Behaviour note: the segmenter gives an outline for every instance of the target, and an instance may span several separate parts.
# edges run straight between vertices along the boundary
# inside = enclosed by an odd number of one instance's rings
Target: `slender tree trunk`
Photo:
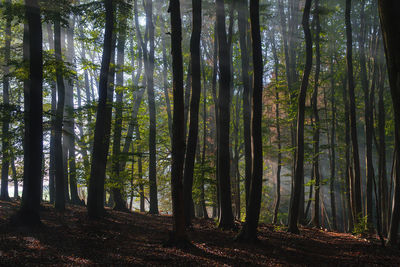
[[[103,203],[104,195],[104,189],[105,175],[107,159],[109,139],[110,138],[109,133],[111,125],[111,114],[112,110],[111,105],[113,103],[108,103],[110,97],[108,87],[109,71],[111,59],[111,55],[113,48],[112,42],[114,13],[114,7],[111,0],[104,0],[105,5],[106,21],[104,39],[103,54],[100,74],[99,87],[99,102],[97,111],[92,158],[91,172],[90,176],[88,194],[88,213],[91,218],[97,218],[102,216],[104,211]]]
[[[206,208],[205,197],[205,164],[206,151],[207,143],[207,121],[206,123],[207,117],[207,102],[206,75],[204,65],[205,65],[204,60],[202,64],[203,86],[204,89],[203,94],[203,146],[201,160],[201,186],[200,191],[201,189],[200,198],[200,203],[204,219],[208,219],[209,218],[208,213]]]
[[[123,177],[121,177],[121,160],[121,137],[122,133],[123,111],[123,90],[116,90],[115,115],[114,134],[113,147],[112,178],[114,186],[112,188],[114,203],[113,209],[115,210],[128,212],[127,205],[124,195],[124,186]],[[124,84],[124,65],[126,34],[126,22],[129,9],[123,6],[120,6],[119,30],[118,34],[117,57],[116,88],[123,88]]]
[[[239,37],[241,56],[242,77],[243,89],[243,115],[244,139],[245,161],[245,182],[246,204],[246,209],[247,207],[251,176],[252,161],[251,140],[251,115],[250,96],[251,86],[249,76],[249,56],[246,37],[247,37],[247,15],[248,5],[246,0],[238,0],[238,19]]]
[[[186,148],[186,155],[184,164],[183,181],[184,192],[185,220],[186,226],[191,225],[191,219],[193,215],[191,212],[191,204],[193,201],[192,196],[193,176],[195,159],[198,137],[198,124],[199,108],[201,89],[201,81],[200,50],[201,21],[202,17],[201,15],[202,11],[201,1],[195,0],[192,1],[193,19],[193,30],[190,44],[192,77],[192,94],[190,106],[190,120],[188,142]]]
[[[153,78],[154,72],[154,36],[153,13],[152,0],[146,0],[145,6],[146,20],[146,26],[148,33],[149,46],[149,50],[146,57],[145,64],[147,84],[147,88],[148,100],[150,123],[149,130],[149,173],[150,195],[150,207],[149,214],[159,214],[158,208],[157,183],[156,175],[157,175],[156,163],[157,165],[156,152],[156,109],[154,91],[154,82]]]
[[[251,31],[253,55],[253,66],[254,70],[253,79],[253,89],[252,104],[253,108],[252,121],[252,138],[253,156],[252,177],[250,185],[250,192],[246,217],[246,221],[238,237],[249,241],[253,241],[257,240],[257,229],[261,204],[262,188],[263,166],[262,137],[262,100],[263,78],[263,67],[262,56],[261,39],[259,15],[259,0],[250,0],[250,11]]]
[[[216,0],[217,29],[218,41],[220,79],[219,80],[218,111],[219,118],[218,127],[218,145],[217,147],[218,151],[217,155],[218,159],[218,176],[220,200],[220,209],[219,228],[227,229],[231,229],[234,225],[231,201],[230,171],[229,143],[230,107],[229,108],[230,98],[230,84],[231,80],[230,73],[229,52],[227,42],[225,19],[224,0]]]
[[[74,101],[74,94],[73,90],[74,84],[72,80],[67,82],[65,98],[65,108],[66,118],[65,135],[64,137],[67,142],[68,159],[69,173],[68,171],[69,181],[70,186],[71,202],[74,204],[80,204],[80,200],[78,195],[77,182],[76,174],[77,174],[76,168],[75,143],[75,136]],[[75,18],[71,19],[70,18],[69,27],[67,30],[68,47],[67,48],[67,60],[70,64],[74,65],[75,52],[74,41]]]
[[[385,50],[387,66],[389,75],[389,80],[391,91],[394,111],[400,106],[400,93],[399,95],[400,87],[400,54],[398,48],[400,45],[399,31],[400,27],[400,23],[398,19],[398,13],[397,11],[400,7],[400,2],[392,0],[387,0],[385,1],[379,0],[378,3]],[[400,218],[400,157],[399,159],[400,151],[400,115],[398,112],[394,112],[395,132],[395,159],[394,166],[395,186],[393,206],[391,219],[387,243],[393,246],[397,244],[397,237]]]
[[[361,183],[360,167],[358,145],[356,113],[356,107],[354,89],[353,63],[352,54],[352,29],[350,17],[351,9],[351,0],[346,0],[345,21],[346,25],[347,47],[347,53],[346,57],[347,61],[348,83],[349,103],[350,121],[350,131],[352,147],[353,164],[354,172],[354,179],[353,183],[354,187],[352,189],[354,197],[354,205],[352,205],[353,211],[354,220],[358,222],[362,215]]]
[[[65,207],[65,192],[63,151],[62,140],[62,130],[64,110],[65,98],[65,89],[63,75],[62,64],[63,64],[61,52],[61,28],[59,20],[55,20],[54,25],[54,41],[55,55],[57,64],[56,69],[57,86],[58,94],[58,99],[56,111],[55,126],[55,165],[56,169],[55,174],[55,187],[56,191],[55,204],[55,208],[59,211],[64,211]]]
[[[281,195],[280,193],[281,187],[281,166],[282,162],[281,143],[280,115],[280,111],[279,100],[280,102],[278,87],[279,80],[278,76],[279,70],[279,61],[277,53],[276,45],[274,37],[274,32],[271,37],[272,50],[273,54],[274,61],[275,89],[275,102],[276,100],[275,108],[276,106],[275,117],[276,121],[277,139],[278,152],[277,161],[276,187],[276,194],[274,204],[274,213],[272,223],[275,224],[277,223],[278,219],[279,208]]]
[[[371,113],[372,113],[370,100],[369,97],[369,87],[368,82],[366,65],[365,46],[366,33],[365,14],[365,0],[361,0],[360,25],[359,45],[360,59],[361,83],[364,93],[365,115],[365,125],[366,147],[366,175],[367,185],[366,192],[367,196],[366,201],[366,208],[367,220],[369,227],[373,227],[372,208],[373,208],[372,201],[372,189],[374,176],[374,172],[372,158],[372,144],[373,122],[371,119]]]
[[[42,171],[43,137],[43,123],[42,114],[43,108],[42,104],[43,98],[42,84],[43,80],[43,64],[42,41],[42,29],[40,13],[40,8],[37,0],[25,0],[26,9],[25,14],[26,24],[24,26],[24,42],[23,52],[24,62],[28,64],[29,68],[29,74],[28,79],[24,81],[24,120],[25,124],[24,145],[24,178],[22,199],[21,206],[16,217],[16,221],[25,225],[36,225],[40,224],[40,204],[41,198],[40,191]]]
[[[10,156],[10,142],[11,136],[9,133],[9,123],[10,119],[9,112],[3,113],[2,137],[2,157],[1,180],[1,185],[0,200],[10,200],[8,189],[8,183]],[[11,0],[6,0],[5,4],[6,6],[6,18],[5,39],[4,56],[4,60],[3,89],[3,104],[5,108],[9,108],[9,65],[10,58],[11,36],[11,23],[12,19],[11,6]]]
[[[161,23],[162,44],[162,52],[163,72],[163,88],[166,102],[168,121],[168,126],[169,134],[172,141],[172,117],[171,106],[168,87],[168,80],[167,76],[168,72],[168,65],[166,49],[165,36],[166,35],[165,30],[164,20],[162,20]]]
[[[298,101],[297,130],[297,137],[296,144],[297,142],[296,157],[296,165],[294,177],[294,189],[291,196],[289,215],[289,226],[288,231],[292,233],[299,233],[297,224],[299,216],[300,203],[302,182],[304,177],[304,124],[305,102],[306,95],[312,64],[312,47],[311,32],[309,27],[309,23],[311,4],[311,0],[306,0],[302,22],[303,25],[306,43],[306,60],[301,87],[299,92]]]
[[[50,152],[49,173],[49,191],[50,203],[54,204],[55,200],[55,118],[57,102],[56,95],[56,82],[52,81],[50,85],[51,87],[51,120],[50,125],[51,129],[50,140]],[[52,28],[50,23],[47,23],[47,29],[48,41],[50,50],[54,50],[54,45]]]
[[[314,88],[312,100],[312,104],[314,120],[314,133],[313,137],[314,149],[314,154],[313,167],[315,183],[315,197],[313,213],[312,218],[313,225],[316,227],[320,227],[320,216],[319,212],[320,202],[320,182],[319,159],[320,125],[319,113],[318,106],[318,98],[319,80],[321,60],[320,47],[320,33],[321,29],[319,17],[319,0],[315,0],[315,21],[316,29],[315,33],[316,61]]]
[[[378,123],[379,145],[379,162],[378,166],[379,180],[379,187],[381,207],[382,225],[382,231],[385,236],[387,235],[388,227],[388,213],[389,207],[388,188],[387,184],[386,161],[386,152],[385,129],[385,111],[384,92],[385,88],[384,85],[386,69],[384,68],[382,63],[380,67],[380,74],[378,94]],[[379,58],[383,60],[383,56]]]
[[[171,186],[173,215],[173,230],[170,237],[170,242],[173,244],[179,244],[186,241],[187,239],[185,223],[185,216],[183,190],[183,176],[184,154],[185,143],[184,126],[184,104],[183,81],[183,71],[182,48],[181,44],[182,38],[182,28],[180,8],[180,4],[179,0],[170,0],[169,11],[171,15],[171,47],[172,59],[173,81],[173,101],[174,105],[173,110],[173,123],[172,127],[173,131],[172,148]]]
[[[331,205],[333,224],[334,229],[337,229],[336,209],[335,192],[335,187],[334,182],[335,184],[336,168],[336,153],[335,149],[336,143],[335,145],[336,139],[336,117],[335,94],[335,83],[334,79],[333,60],[333,56],[330,63],[331,85],[331,100],[331,125],[330,148],[331,153],[330,168],[330,189]],[[340,191],[339,194],[340,197]]]

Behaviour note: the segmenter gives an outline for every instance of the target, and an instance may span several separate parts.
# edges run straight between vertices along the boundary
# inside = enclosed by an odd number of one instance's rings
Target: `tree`
[[[123,101],[124,71],[124,65],[126,34],[126,22],[129,9],[122,4],[121,2],[119,7],[120,13],[120,20],[118,32],[117,59],[116,88],[117,87],[116,93],[115,112],[114,136],[113,145],[113,165],[112,178],[113,182],[112,193],[115,204],[113,208],[120,211],[128,211],[126,202],[123,195],[123,181],[121,175],[121,144],[123,105]]]
[[[1,188],[0,199],[5,200],[10,200],[8,192],[8,183],[10,155],[10,144],[9,123],[10,117],[6,113],[3,120],[2,133],[2,156],[3,158],[1,172]],[[9,70],[10,58],[11,36],[11,23],[12,19],[11,6],[11,1],[7,0],[5,4],[7,12],[6,17],[5,41],[4,54],[4,65],[5,63],[3,78],[3,103],[5,108],[7,109],[9,104]]]
[[[345,23],[346,21],[347,53],[346,57],[347,63],[347,76],[349,99],[350,132],[351,138],[353,159],[354,177],[350,183],[353,196],[352,200],[354,203],[352,204],[353,216],[355,222],[358,222],[359,217],[362,216],[361,188],[361,181],[360,168],[358,146],[358,142],[356,120],[356,108],[355,104],[354,81],[353,69],[352,46],[352,29],[350,17],[351,15],[351,0],[346,0]]]
[[[172,59],[173,81],[173,123],[172,128],[173,132],[172,145],[171,183],[172,204],[173,214],[173,229],[169,241],[173,244],[180,244],[187,241],[185,222],[183,191],[183,186],[182,182],[183,178],[184,152],[185,143],[184,126],[184,104],[183,81],[183,70],[182,49],[181,45],[182,37],[182,29],[180,7],[180,0],[170,0],[169,12],[171,16],[171,47]]]
[[[230,105],[230,87],[231,77],[229,55],[226,33],[224,1],[222,0],[216,0],[216,9],[217,31],[218,42],[219,68],[220,77],[219,82],[218,109],[218,115],[219,119],[218,126],[217,154],[218,160],[218,169],[217,173],[218,177],[220,200],[220,210],[219,227],[225,229],[230,229],[234,226],[231,199],[230,172],[229,174],[230,166],[229,143]]]
[[[187,227],[191,224],[192,213],[191,204],[193,202],[192,195],[193,178],[195,158],[198,139],[198,124],[199,108],[201,88],[201,78],[200,55],[201,20],[202,5],[201,7],[202,0],[192,0],[193,24],[193,30],[190,43],[191,59],[192,90],[190,108],[190,117],[189,134],[186,149],[186,154],[184,166],[183,181],[184,191],[185,219]]]
[[[385,1],[379,0],[378,3],[381,27],[382,29],[387,66],[393,106],[394,110],[399,107],[400,103],[400,54],[398,48],[400,44],[399,31],[400,27],[400,23],[398,19],[397,11],[400,7],[400,2],[392,0],[387,0]],[[400,115],[398,112],[394,112],[395,136],[395,161],[394,165],[395,185],[392,214],[391,219],[388,237],[387,244],[394,246],[397,242],[397,235],[400,218],[400,162],[399,158],[400,152]]]
[[[239,238],[246,240],[253,241],[257,240],[257,231],[261,202],[263,170],[262,132],[262,128],[261,124],[262,118],[263,65],[262,59],[261,38],[259,16],[259,0],[250,0],[250,11],[251,31],[253,55],[253,67],[254,71],[253,78],[253,87],[252,104],[253,108],[252,117],[252,137],[253,157],[252,176],[250,184],[250,193],[247,206],[246,221],[239,236]]]
[[[250,96],[251,86],[249,76],[249,59],[247,43],[247,14],[248,6],[246,0],[238,0],[238,17],[239,39],[241,55],[242,78],[243,86],[243,123],[244,131],[245,165],[245,176],[246,208],[247,206],[247,201],[249,193],[250,186],[252,162],[251,139],[251,113]]]
[[[56,18],[54,22],[54,42],[56,66],[57,93],[58,97],[55,120],[55,165],[55,191],[56,195],[55,200],[55,206],[58,211],[65,211],[65,192],[63,154],[62,137],[63,119],[64,115],[65,93],[65,89],[63,73],[63,65],[61,47],[61,32],[60,13],[58,13]]]
[[[24,103],[25,113],[24,120],[25,124],[24,143],[24,180],[21,206],[15,218],[17,222],[25,225],[34,226],[40,224],[40,202],[41,198],[40,191],[42,171],[43,137],[42,101],[43,64],[42,39],[42,30],[40,14],[40,8],[37,0],[25,0],[25,11],[26,23],[24,26],[24,48],[23,46],[24,61],[27,65],[29,71],[29,75],[28,79],[24,81]]]
[[[110,138],[109,134],[111,125],[111,113],[112,109],[109,100],[111,92],[109,92],[108,87],[109,72],[111,59],[111,54],[113,49],[112,45],[112,41],[114,18],[114,5],[112,0],[104,0],[106,20],[105,27],[102,62],[101,65],[99,85],[99,96],[94,137],[94,141],[90,176],[88,192],[88,201],[87,205],[88,213],[91,218],[97,218],[102,216],[104,211],[103,203],[104,195],[104,186],[107,158],[108,150],[108,146]]]
[[[312,47],[311,32],[309,27],[309,23],[311,4],[311,0],[306,0],[303,14],[302,23],[304,31],[306,43],[306,61],[304,69],[303,77],[298,97],[297,129],[297,136],[296,141],[297,145],[296,150],[296,161],[294,177],[294,185],[291,197],[289,212],[289,222],[288,231],[292,233],[299,233],[297,224],[299,216],[301,189],[303,186],[302,182],[304,179],[304,125],[305,101],[307,90],[312,64]]]
[[[314,172],[313,176],[315,180],[315,197],[312,221],[315,228],[320,226],[319,216],[320,217],[319,211],[320,211],[320,175],[319,162],[320,130],[320,123],[318,107],[318,98],[319,78],[321,65],[320,40],[320,34],[321,30],[319,10],[319,0],[315,0],[315,26],[316,24],[315,33],[315,49],[316,53],[314,89],[312,99],[312,105],[314,120],[314,133],[313,137],[314,147],[313,172]]]

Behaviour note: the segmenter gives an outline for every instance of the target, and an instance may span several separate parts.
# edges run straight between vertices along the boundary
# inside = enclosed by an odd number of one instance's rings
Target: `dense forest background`
[[[66,204],[87,205],[89,217],[103,217],[104,205],[123,212],[136,211],[174,215],[175,241],[186,238],[184,227],[190,226],[193,217],[216,218],[223,229],[235,228],[235,221],[246,222],[238,238],[255,239],[258,222],[287,226],[290,232],[298,232],[298,224],[360,234],[377,232],[380,238],[396,244],[399,216],[396,189],[400,191],[395,150],[397,137],[395,90],[389,80],[387,60],[390,50],[390,41],[383,41],[382,26],[384,10],[377,1],[263,0],[170,1],[68,1],[2,0],[1,5],[0,35],[1,89],[1,200],[22,199],[18,220],[38,223],[40,201],[49,201],[59,211],[64,211]]]

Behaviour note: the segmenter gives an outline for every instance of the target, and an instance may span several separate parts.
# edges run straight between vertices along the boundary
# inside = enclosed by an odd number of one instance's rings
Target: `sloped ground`
[[[42,214],[43,226],[33,231],[10,226],[7,219],[19,207],[17,202],[0,202],[0,266],[53,265],[149,265],[153,265],[254,266],[340,266],[346,265],[381,266],[400,266],[400,251],[387,248],[382,248],[376,240],[370,241],[356,238],[351,235],[306,228],[301,229],[301,235],[295,235],[282,231],[274,231],[273,226],[267,225],[260,226],[260,244],[240,244],[232,241],[236,233],[218,230],[212,220],[195,220],[194,229],[190,234],[193,246],[185,249],[179,249],[163,246],[172,222],[170,216],[155,216],[137,213],[127,214],[108,210],[108,214],[104,219],[97,221],[89,221],[84,207],[69,206],[64,214],[57,213],[50,205],[45,204]]]

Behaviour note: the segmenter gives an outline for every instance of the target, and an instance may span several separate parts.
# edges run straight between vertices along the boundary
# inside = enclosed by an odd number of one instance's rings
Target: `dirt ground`
[[[260,242],[256,244],[244,244],[232,241],[237,232],[233,231],[224,231],[217,229],[213,220],[196,219],[190,237],[193,245],[182,249],[164,246],[172,225],[171,216],[160,216],[137,213],[130,214],[107,210],[107,214],[103,219],[96,221],[88,220],[85,207],[69,206],[63,214],[57,212],[49,205],[45,203],[41,214],[43,225],[35,230],[22,229],[9,224],[8,217],[18,209],[18,202],[0,202],[0,266],[75,265],[102,265],[125,266],[160,265],[243,266],[400,266],[400,251],[389,248],[382,248],[377,240],[368,240],[341,233],[323,231],[319,229],[301,228],[301,235],[290,234],[271,225],[261,225],[259,229]]]

